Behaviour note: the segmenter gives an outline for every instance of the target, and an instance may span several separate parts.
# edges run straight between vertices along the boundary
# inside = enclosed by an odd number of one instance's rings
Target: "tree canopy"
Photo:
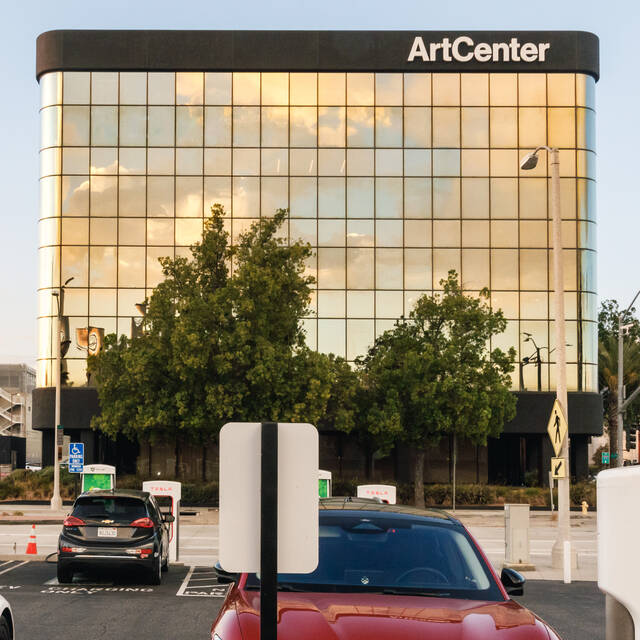
[[[455,271],[450,271],[446,280],[441,281],[443,293],[422,296],[409,316],[398,321],[394,328],[381,335],[358,364],[368,401],[360,427],[383,448],[396,441],[405,442],[414,452],[414,487],[416,505],[424,505],[423,471],[425,447],[438,443],[443,436],[460,436],[478,444],[486,444],[487,437],[499,435],[505,422],[514,417],[516,400],[509,390],[515,357],[515,349],[505,353],[499,349],[489,350],[490,337],[505,331],[506,322],[501,311],[492,311],[487,303],[489,292],[484,289],[477,298],[463,295]]]
[[[313,277],[305,275],[305,260],[312,254],[309,246],[299,242],[290,245],[278,237],[278,229],[288,215],[285,209],[251,226],[233,247],[224,226],[224,210],[216,205],[205,225],[202,241],[191,248],[192,258],[161,259],[165,279],[154,290],[148,302],[141,335],[132,338],[107,335],[103,352],[89,359],[89,369],[96,380],[102,413],[93,419],[93,426],[112,436],[119,434],[149,441],[183,439],[201,443],[215,437],[226,421],[306,421],[317,424],[321,419],[348,425],[352,418],[347,406],[350,395],[336,392],[349,367],[343,360],[318,353],[306,347],[300,318],[307,314]]]

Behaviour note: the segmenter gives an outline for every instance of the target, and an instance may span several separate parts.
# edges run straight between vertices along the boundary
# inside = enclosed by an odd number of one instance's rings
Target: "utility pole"
[[[556,392],[557,400],[566,419],[569,424],[566,375],[566,355],[563,252],[561,223],[559,155],[558,149],[545,146],[540,146],[522,160],[521,169],[526,170],[536,168],[539,150],[546,150],[550,158],[551,176],[551,189],[550,198],[553,235],[554,315],[556,350]],[[570,557],[566,559],[570,567],[576,567],[576,555],[570,546],[570,475],[569,452],[569,432],[562,443],[560,457],[566,459],[567,471],[566,477],[558,479],[558,518],[557,537],[552,549],[552,567],[557,568],[565,568],[566,575],[565,553],[569,553]]]
[[[58,433],[62,431],[60,422],[61,418],[61,374],[62,346],[62,340],[64,309],[64,289],[66,285],[74,279],[71,276],[60,288],[60,292],[53,294],[57,299],[56,338],[56,378],[55,401],[55,412],[53,442],[54,464],[54,481],[53,492],[51,500],[51,510],[60,510],[62,507],[62,502],[60,490],[60,457],[61,445],[58,444]],[[65,335],[65,341],[69,337]]]

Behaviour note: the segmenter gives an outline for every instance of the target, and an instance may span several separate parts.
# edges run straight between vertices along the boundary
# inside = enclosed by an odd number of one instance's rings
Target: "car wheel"
[[[162,570],[163,572],[167,572],[169,569],[169,568],[168,553],[162,565]]]
[[[159,555],[158,558],[154,559],[150,573],[149,578],[149,584],[156,585],[161,584],[162,576],[162,563]]]
[[[12,640],[12,636],[9,624],[6,618],[3,615],[0,619],[0,640]]]
[[[73,578],[73,571],[66,567],[62,566],[58,563],[57,570],[57,577],[58,583],[63,584],[67,584],[72,582]]]

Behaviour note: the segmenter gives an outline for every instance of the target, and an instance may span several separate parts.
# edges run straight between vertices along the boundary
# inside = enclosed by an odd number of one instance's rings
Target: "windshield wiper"
[[[380,593],[387,595],[412,595],[430,597],[436,597],[447,598],[451,597],[451,592],[425,590],[409,588],[385,588],[380,590]]]

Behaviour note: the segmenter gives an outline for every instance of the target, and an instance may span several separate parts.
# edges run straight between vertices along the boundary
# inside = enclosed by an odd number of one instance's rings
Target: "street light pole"
[[[633,305],[640,294],[639,290],[625,311],[618,314],[618,377],[617,410],[617,457],[613,466],[620,467],[624,466],[624,460],[623,456],[624,448],[624,411],[628,404],[624,398],[624,382],[623,378],[624,374],[623,351],[623,318]]]
[[[57,297],[57,305],[58,309],[56,321],[56,378],[55,401],[55,410],[53,442],[54,464],[54,481],[53,492],[50,505],[52,510],[60,510],[62,507],[62,502],[60,490],[60,462],[58,442],[58,433],[60,425],[61,415],[61,370],[62,348],[61,336],[63,328],[64,296],[64,288],[74,277],[70,277],[60,288],[59,293],[52,294]]]
[[[558,149],[545,146],[540,146],[524,158],[521,164],[523,170],[533,169],[537,164],[539,151],[546,150],[550,157],[551,175],[551,213],[553,232],[554,312],[556,351],[556,397],[569,424],[567,393],[566,370],[566,356],[563,253],[561,224],[559,154]],[[557,537],[552,549],[552,564],[554,568],[563,568],[566,550],[570,541],[570,494],[569,433],[562,444],[560,456],[567,461],[567,477],[558,479],[558,524]],[[570,562],[572,567],[576,566],[576,552],[571,550]]]

